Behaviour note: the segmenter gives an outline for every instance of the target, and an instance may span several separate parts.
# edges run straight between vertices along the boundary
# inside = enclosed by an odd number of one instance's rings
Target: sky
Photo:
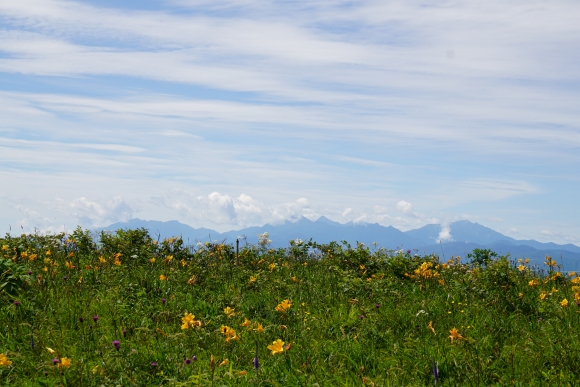
[[[487,226],[514,238],[580,244],[580,2],[555,0],[498,1],[332,0],[291,1],[245,0],[142,0],[138,1],[0,0],[0,232],[51,232],[104,226],[129,219],[172,220],[219,231],[324,216],[342,223],[351,221],[391,225],[402,230],[465,219]]]

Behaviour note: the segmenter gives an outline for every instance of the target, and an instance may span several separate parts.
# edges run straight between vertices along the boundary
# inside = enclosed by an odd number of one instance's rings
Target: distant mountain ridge
[[[422,254],[436,254],[442,257],[458,256],[465,257],[476,248],[490,249],[500,254],[510,253],[513,258],[528,257],[534,262],[540,264],[547,254],[562,262],[566,270],[580,270],[580,247],[572,244],[559,245],[554,243],[544,243],[533,240],[517,240],[502,234],[482,225],[465,220],[454,222],[447,225],[449,238],[440,240],[443,225],[429,224],[420,228],[403,232],[391,226],[382,226],[378,224],[358,223],[351,222],[343,224],[321,217],[315,221],[302,217],[293,222],[288,221],[279,225],[256,226],[221,233],[207,228],[194,228],[176,221],[161,222],[137,219],[116,223],[98,230],[111,231],[122,229],[146,228],[152,236],[158,235],[162,238],[181,236],[187,244],[217,240],[233,244],[237,238],[244,236],[247,243],[256,244],[258,240],[257,235],[265,232],[269,233],[273,247],[287,247],[290,240],[300,239],[305,240],[311,239],[319,243],[339,242],[346,241],[354,246],[358,242],[371,246],[375,242],[379,246],[391,249],[415,250]]]

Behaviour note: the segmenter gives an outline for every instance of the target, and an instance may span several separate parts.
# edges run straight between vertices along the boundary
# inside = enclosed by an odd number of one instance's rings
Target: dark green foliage
[[[467,258],[470,259],[471,263],[475,265],[481,266],[485,266],[489,264],[493,259],[498,257],[497,253],[494,252],[488,249],[483,249],[475,248],[472,253],[468,253]]]

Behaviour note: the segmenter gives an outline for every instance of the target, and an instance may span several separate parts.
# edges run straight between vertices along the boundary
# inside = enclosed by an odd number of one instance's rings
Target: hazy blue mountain
[[[403,232],[391,226],[386,227],[378,224],[355,223],[351,222],[343,224],[322,217],[315,221],[311,221],[303,217],[298,220],[277,225],[268,224],[220,233],[211,229],[201,228],[196,229],[176,221],[161,222],[136,219],[125,222],[115,223],[101,230],[112,231],[122,228],[134,229],[144,227],[153,236],[159,235],[162,239],[174,236],[181,236],[187,244],[210,241],[223,241],[227,243],[235,243],[236,238],[245,236],[241,243],[258,244],[258,235],[267,231],[274,247],[287,247],[290,240],[299,238],[305,241],[311,239],[319,243],[338,242],[345,240],[354,246],[358,241],[370,247],[375,242],[382,247],[417,251],[421,254],[434,254],[447,259],[452,256],[461,256],[464,260],[474,248],[489,249],[503,255],[510,253],[512,258],[528,258],[541,266],[547,254],[563,263],[565,270],[580,270],[580,247],[571,244],[559,245],[552,243],[543,243],[532,240],[517,240],[502,234],[482,225],[465,220],[451,223],[449,227],[452,239],[446,242],[438,243],[441,225],[432,224],[413,230]]]
[[[423,246],[416,249],[417,253],[422,254],[436,254],[442,259],[448,259],[452,256],[460,256],[464,262],[469,254],[476,248],[483,249],[489,249],[495,252],[499,255],[505,255],[509,253],[512,260],[516,260],[519,258],[529,258],[532,263],[544,268],[545,255],[549,255],[563,265],[563,270],[570,271],[580,271],[580,253],[577,253],[562,249],[540,250],[530,246],[522,245],[516,245],[507,241],[498,241],[492,243],[483,245],[469,242],[452,242]]]
[[[236,231],[232,231],[221,234],[222,238],[226,237],[228,241],[233,241],[239,236],[245,235],[248,243],[254,244],[258,242],[257,234],[267,231],[274,247],[287,247],[289,241],[299,238],[305,241],[311,239],[319,243],[328,243],[332,241],[340,242],[345,240],[354,246],[358,242],[371,245],[375,242],[384,247],[394,249],[416,246],[423,243],[422,241],[412,237],[391,226],[386,227],[375,224],[357,224],[350,222],[345,224],[341,224],[322,217],[315,221],[311,221],[303,217],[294,222],[286,222],[280,225],[267,225],[260,227],[252,227]]]
[[[220,234],[216,231],[204,228],[195,229],[190,226],[174,220],[165,222],[159,221],[149,221],[136,218],[125,222],[118,222],[97,230],[98,231],[114,231],[120,229],[133,229],[144,228],[148,230],[150,235],[155,238],[158,234],[161,239],[168,238],[174,236],[182,236],[185,242],[189,237],[191,244],[198,240],[210,240],[210,234],[214,240],[213,236]]]
[[[487,245],[493,243],[502,241],[509,242],[516,246],[529,246],[539,250],[562,250],[580,253],[580,247],[576,246],[572,244],[560,245],[553,243],[544,243],[533,240],[518,240],[504,235],[480,224],[465,220],[454,222],[449,225],[452,240],[441,242],[443,243],[458,242],[469,243],[473,243],[481,245]],[[408,231],[404,233],[422,240],[427,245],[438,243],[441,225],[435,224],[429,224],[418,229]]]
[[[514,242],[515,240],[511,238],[482,225],[465,220],[454,222],[449,225],[452,242],[476,243],[479,244],[487,244],[503,240]],[[439,238],[439,234],[441,230],[441,225],[435,224],[430,224],[417,229],[405,232],[428,243],[437,243]]]

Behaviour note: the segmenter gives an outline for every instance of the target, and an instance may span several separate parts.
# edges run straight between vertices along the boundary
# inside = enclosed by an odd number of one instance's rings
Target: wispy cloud
[[[580,183],[573,178],[580,163],[580,121],[576,102],[580,96],[578,3],[566,1],[469,2],[365,1],[355,2],[319,0],[308,2],[171,0],[143,10],[137,1],[104,7],[95,2],[54,0],[0,1],[0,178],[18,194],[40,202],[43,193],[27,181],[41,175],[55,183],[46,202],[58,197],[77,207],[64,206],[61,213],[89,224],[106,221],[106,208],[128,215],[112,198],[121,196],[129,208],[139,208],[143,215],[157,216],[161,207],[200,227],[206,221],[225,228],[323,214],[342,221],[373,221],[410,228],[435,220],[446,222],[459,217],[502,218],[521,235],[539,235],[545,220],[562,213],[569,228],[580,232],[569,211],[561,211],[558,203],[569,201],[565,192],[577,191]],[[29,223],[54,223],[54,216],[44,216],[38,208],[0,201],[0,222],[9,223],[27,207]],[[151,204],[150,197],[165,198],[162,207]],[[296,199],[308,197],[308,205],[299,204]]]

